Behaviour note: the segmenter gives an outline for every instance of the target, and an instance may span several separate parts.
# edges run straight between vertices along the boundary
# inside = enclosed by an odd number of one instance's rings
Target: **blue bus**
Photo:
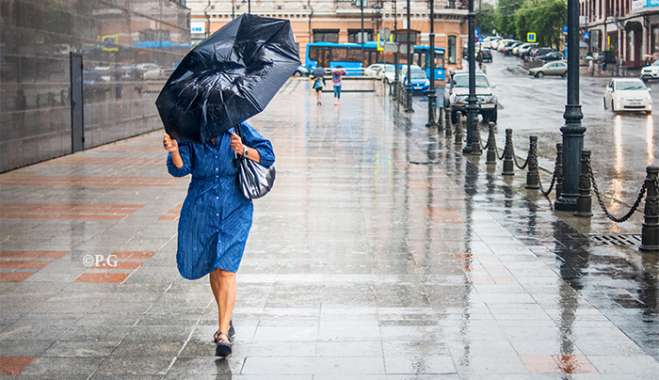
[[[378,51],[376,42],[370,41],[363,44],[352,43],[314,42],[306,44],[305,66],[310,72],[318,66],[325,68],[334,68],[339,66],[343,67],[348,75],[359,75],[361,68],[365,68],[372,64],[379,63],[394,63],[394,53],[388,52]],[[430,49],[428,46],[416,45],[413,51],[412,63],[417,65],[424,69],[428,78],[430,77],[430,64],[429,55]],[[445,73],[444,58],[445,50],[442,48],[435,48],[435,80],[445,80]],[[400,60],[401,65],[406,63],[406,55],[401,53]]]

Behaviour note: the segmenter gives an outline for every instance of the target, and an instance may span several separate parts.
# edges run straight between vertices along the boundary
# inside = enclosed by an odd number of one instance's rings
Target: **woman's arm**
[[[183,145],[179,146],[176,140],[171,138],[168,134],[165,134],[163,138],[163,145],[165,150],[169,152],[167,159],[168,172],[173,176],[180,177],[190,174],[191,170],[189,148],[187,145]]]
[[[258,162],[262,165],[268,167],[272,166],[275,161],[275,155],[270,141],[263,137],[260,133],[250,126],[247,122],[243,122],[240,126],[240,132],[242,139],[238,136],[232,136],[232,147],[237,154],[243,154],[245,147],[247,147],[247,157]]]

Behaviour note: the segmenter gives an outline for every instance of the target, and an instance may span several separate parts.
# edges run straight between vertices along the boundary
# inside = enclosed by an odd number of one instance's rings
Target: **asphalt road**
[[[655,158],[659,152],[656,143],[659,125],[659,83],[650,83],[654,100],[654,114],[650,115],[625,113],[617,115],[603,108],[603,97],[608,78],[582,77],[580,97],[584,118],[582,122],[587,129],[583,147],[592,151],[593,166],[600,189],[617,199],[632,203],[644,178],[646,166],[657,164]],[[495,53],[494,62],[487,65],[487,75],[496,86],[495,90],[500,103],[498,131],[502,139],[506,128],[513,128],[516,151],[527,151],[529,135],[537,135],[541,165],[551,170],[555,153],[555,143],[561,141],[560,127],[564,124],[563,114],[566,100],[567,80],[559,78],[536,79],[528,76],[526,71],[521,68],[521,60]]]

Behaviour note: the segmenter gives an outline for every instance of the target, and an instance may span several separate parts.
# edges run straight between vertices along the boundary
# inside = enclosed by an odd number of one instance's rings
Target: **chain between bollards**
[[[598,203],[605,214],[609,219],[617,223],[622,223],[628,220],[638,208],[641,202],[645,195],[647,189],[648,183],[647,177],[642,186],[635,201],[630,210],[621,217],[617,217],[611,214],[607,208],[598,187],[589,161],[588,162],[589,166],[585,169],[590,180],[592,184],[593,190],[596,196]]]

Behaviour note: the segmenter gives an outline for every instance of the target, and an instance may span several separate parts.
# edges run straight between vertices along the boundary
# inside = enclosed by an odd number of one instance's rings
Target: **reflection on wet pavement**
[[[315,106],[307,81],[291,80],[254,124],[276,145],[278,176],[274,191],[256,204],[255,222],[239,277],[238,303],[234,319],[238,334],[232,358],[215,362],[210,338],[215,329],[215,312],[207,281],[182,281],[175,268],[177,215],[188,181],[167,178],[158,132],[0,175],[2,202],[42,212],[0,214],[1,237],[0,264],[0,375],[20,373],[28,378],[97,378],[128,377],[248,379],[261,378],[312,379],[458,379],[538,378],[649,379],[658,374],[659,343],[657,333],[657,256],[593,244],[583,233],[605,224],[596,217],[590,225],[566,216],[558,219],[545,199],[523,189],[523,175],[504,180],[499,172],[461,154],[450,141],[423,126],[421,108],[409,118],[394,112],[390,101],[379,94],[346,93],[342,105]],[[84,266],[85,256],[113,254],[120,256],[125,267]],[[89,281],[79,281],[82,273],[94,274]]]

